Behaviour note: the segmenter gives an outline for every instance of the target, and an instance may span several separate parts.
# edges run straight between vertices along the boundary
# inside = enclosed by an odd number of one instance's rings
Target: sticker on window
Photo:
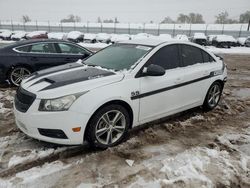
[[[138,45],[138,46],[135,47],[138,49],[139,49],[147,51],[151,49],[150,47]]]

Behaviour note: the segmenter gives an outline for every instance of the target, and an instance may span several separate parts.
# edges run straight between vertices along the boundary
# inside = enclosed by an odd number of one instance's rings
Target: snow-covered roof
[[[227,35],[217,35],[216,37],[216,41],[221,42],[238,42],[236,40],[233,36]]]
[[[146,45],[147,46],[156,46],[162,43],[166,42],[166,41],[158,39],[153,39],[147,38],[149,39],[134,39],[132,40],[119,42],[119,43],[130,44]]]
[[[204,33],[194,33],[194,34],[193,38],[196,39],[207,39],[207,38]]]
[[[84,35],[82,34],[84,33],[77,31],[72,31],[68,33],[67,38],[70,39],[76,39]]]
[[[51,39],[66,39],[67,35],[67,33],[59,32],[51,32],[53,33],[48,33],[48,38]]]
[[[242,45],[244,45],[247,39],[246,37],[241,37],[237,39],[237,42]]]
[[[124,34],[119,34],[121,35],[117,34],[116,35],[112,35],[111,40],[112,42],[116,42],[130,40],[131,39],[130,35]]]
[[[1,33],[0,34],[1,37],[9,37],[14,33],[11,31],[8,30],[4,31]]]
[[[84,39],[87,40],[94,40],[96,38],[96,34],[89,33],[85,33],[84,35]]]
[[[105,33],[98,33],[96,37],[96,40],[100,41],[104,40],[108,40],[112,38],[111,37],[109,34]]]
[[[20,39],[24,37],[26,37],[24,36],[28,33],[24,31],[14,31],[14,34],[10,37],[13,38]]]
[[[47,31],[35,31],[28,33],[26,36],[29,38],[31,38],[35,36],[42,35],[46,35],[47,33]]]
[[[111,44],[101,43],[97,42],[99,43],[84,43],[82,42],[77,44],[81,45],[80,46],[91,49],[101,49],[106,47],[110,45]]]

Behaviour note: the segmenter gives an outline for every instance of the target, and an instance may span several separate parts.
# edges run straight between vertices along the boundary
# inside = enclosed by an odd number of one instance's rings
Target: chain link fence
[[[0,29],[6,29],[14,31],[18,30],[31,31],[41,30],[51,32],[61,32],[80,31],[84,33],[104,33],[127,34],[131,34],[146,33],[156,35],[165,34],[169,34],[173,36],[180,34],[184,34],[190,37],[197,32],[201,32],[206,34],[204,35],[215,35],[222,34],[231,35],[237,38],[240,37],[246,37],[250,36],[250,32],[248,30],[248,24],[148,24],[138,23],[140,24],[132,23],[89,23],[91,22],[83,23],[58,23],[47,21],[49,22],[37,22],[39,21],[25,23],[13,21],[0,21]]]

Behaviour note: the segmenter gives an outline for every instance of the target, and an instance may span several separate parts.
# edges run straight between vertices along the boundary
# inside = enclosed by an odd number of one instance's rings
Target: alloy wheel
[[[101,116],[96,125],[95,132],[95,134],[97,141],[104,145],[110,145],[114,143],[120,139],[124,133],[126,129],[126,119],[124,115],[121,111],[117,110],[110,110]]]
[[[23,67],[18,67],[16,68],[15,68],[11,71],[10,78],[11,83],[15,85],[15,86],[19,86],[22,80],[26,78],[31,75],[30,69],[29,71],[27,68]]]
[[[216,84],[214,85],[210,88],[210,90],[208,94],[208,103],[211,108],[215,107],[218,103],[220,98],[221,92],[220,86]]]

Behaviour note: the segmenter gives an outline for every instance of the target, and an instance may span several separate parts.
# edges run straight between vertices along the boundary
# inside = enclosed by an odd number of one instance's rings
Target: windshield
[[[84,63],[91,66],[100,66],[104,68],[111,69],[113,69],[117,71],[130,69],[132,65],[133,65],[141,58],[152,49],[149,47],[140,45],[128,44],[115,44],[105,49],[104,49],[85,60]]]

